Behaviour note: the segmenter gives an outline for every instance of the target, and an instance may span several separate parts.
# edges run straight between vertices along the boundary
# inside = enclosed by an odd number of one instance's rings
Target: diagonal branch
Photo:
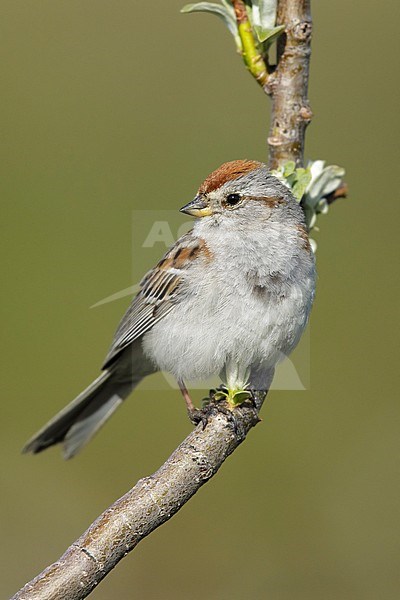
[[[76,600],[86,598],[95,587],[137,544],[154,530],[172,517],[218,470],[227,457],[238,447],[252,427],[259,421],[258,414],[266,394],[257,394],[256,399],[257,408],[250,404],[243,404],[235,409],[234,421],[229,410],[220,413],[215,407],[205,428],[200,424],[181,444],[154,475],[142,479],[128,492],[97,518],[84,534],[71,545],[59,560],[51,565],[14,595],[12,600]]]

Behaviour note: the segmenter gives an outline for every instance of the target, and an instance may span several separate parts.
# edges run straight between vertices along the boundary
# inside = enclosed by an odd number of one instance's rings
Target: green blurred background
[[[191,199],[200,181],[221,162],[240,157],[266,160],[269,104],[236,56],[232,39],[221,23],[209,15],[178,15],[184,0],[156,2],[89,0],[2,0],[0,7],[1,82],[2,294],[3,328],[1,448],[1,597],[9,596],[62,553],[92,520],[139,478],[154,471],[191,429],[181,400],[175,391],[136,393],[77,459],[64,463],[57,448],[36,457],[21,456],[20,449],[29,436],[96,376],[116,325],[128,302],[127,298],[89,310],[92,303],[132,284],[132,210],[175,210]],[[395,175],[398,144],[396,127],[399,99],[393,64],[398,50],[399,2],[356,2],[320,0],[313,2],[314,27],[310,97],[315,116],[307,135],[307,156],[346,166],[351,193],[320,220],[318,259],[319,282],[309,335],[311,384],[309,391],[272,392],[263,412],[263,421],[219,472],[177,516],[139,545],[94,592],[92,598],[190,599],[349,600],[396,599],[399,592],[399,426],[397,334],[398,314],[397,242],[400,211]]]

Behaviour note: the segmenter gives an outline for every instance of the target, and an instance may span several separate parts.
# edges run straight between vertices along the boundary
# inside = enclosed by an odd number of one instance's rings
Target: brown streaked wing
[[[185,234],[177,243],[152,270],[145,275],[141,282],[141,288],[122,319],[114,337],[111,347],[103,365],[103,369],[108,368],[119,354],[130,344],[136,340],[153,327],[156,323],[170,312],[176,302],[182,278],[180,272],[187,269],[193,263],[187,259],[194,257],[194,249],[199,250],[199,241],[191,235]]]

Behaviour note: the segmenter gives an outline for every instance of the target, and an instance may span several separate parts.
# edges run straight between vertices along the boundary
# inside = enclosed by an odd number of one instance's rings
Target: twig
[[[234,9],[238,27],[238,31],[242,44],[242,54],[246,67],[261,86],[266,86],[268,79],[268,73],[267,66],[260,52],[253,34],[251,25],[249,21],[245,4],[243,0],[232,0],[232,4]]]
[[[139,481],[131,490],[118,500],[99,517],[78,540],[71,545],[59,560],[51,565],[14,595],[12,600],[79,600],[87,597],[94,588],[137,544],[154,530],[168,520],[214,475],[225,460],[245,438],[250,429],[259,422],[258,413],[266,394],[257,394],[255,407],[247,403],[235,408],[233,421],[229,411],[225,414],[214,409],[205,428],[200,424],[181,444],[156,473]]]

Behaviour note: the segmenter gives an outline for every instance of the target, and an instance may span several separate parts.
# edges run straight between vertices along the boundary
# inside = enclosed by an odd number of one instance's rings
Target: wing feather
[[[195,237],[192,232],[185,234],[154,268],[145,275],[140,284],[141,288],[122,319],[116,333],[109,352],[102,368],[108,368],[117,356],[128,346],[148,331],[171,311],[182,295],[185,273],[204,247],[204,242]]]

